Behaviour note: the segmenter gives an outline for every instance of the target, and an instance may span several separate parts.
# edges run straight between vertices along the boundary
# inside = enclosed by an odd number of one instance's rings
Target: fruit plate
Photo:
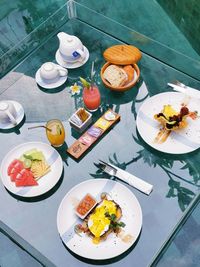
[[[63,168],[63,163],[61,158],[58,152],[53,148],[49,145],[44,143],[38,142],[27,142],[17,146],[7,153],[3,160],[1,164],[0,171],[1,179],[3,183],[7,190],[16,195],[24,197],[34,197],[39,196],[47,192],[54,187],[59,180],[61,176]],[[14,182],[11,181],[10,177],[7,172],[9,164],[15,159],[19,159],[25,152],[32,149],[36,149],[43,152],[45,158],[51,169],[50,172],[45,175],[38,180],[38,185],[32,186],[23,186],[17,187]]]
[[[97,179],[95,180],[91,179],[81,183],[72,188],[64,197],[59,207],[57,215],[57,225],[58,231],[62,240],[67,247],[69,249],[76,254],[85,258],[99,260],[103,260],[115,257],[128,250],[136,241],[140,233],[142,225],[142,211],[139,202],[133,193],[125,186],[118,182],[106,179]],[[117,203],[118,203],[122,210],[122,216],[120,220],[125,223],[125,227],[123,229],[123,235],[126,236],[130,235],[130,240],[127,242],[122,241],[122,238],[118,237],[113,233],[109,234],[107,239],[97,244],[93,243],[91,238],[85,234],[78,235],[74,231],[74,227],[83,221],[75,214],[75,208],[77,204],[88,192],[99,202],[101,193],[106,192]]]
[[[199,118],[200,110],[200,102],[198,99],[186,97],[184,94],[177,92],[165,92],[153,96],[148,99],[143,103],[138,112],[137,117],[136,123],[138,131],[144,141],[149,145],[155,149],[165,153],[174,154],[182,154],[192,152],[200,147],[200,116]],[[164,105],[171,105],[175,110],[179,111],[181,107],[184,103],[188,105],[189,111],[197,111],[198,115],[197,119],[193,120],[191,118],[187,118],[188,125],[186,128],[171,132],[166,141],[160,144],[154,141],[161,127],[160,123],[154,119],[154,115],[160,113]]]

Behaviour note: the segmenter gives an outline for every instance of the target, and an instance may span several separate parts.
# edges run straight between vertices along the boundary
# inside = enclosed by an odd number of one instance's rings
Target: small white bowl
[[[68,120],[72,128],[74,128],[77,132],[82,133],[92,122],[92,114],[86,110],[85,110],[88,115],[89,115],[88,117],[80,126],[74,123],[71,119],[73,115],[78,113],[80,109],[81,109],[83,108],[79,108],[69,119],[70,120]]]
[[[80,201],[75,210],[76,215],[83,220],[94,208],[97,204],[98,202],[96,200],[91,194],[87,193]],[[82,214],[80,214],[77,210],[77,208],[85,202],[86,197],[89,197],[94,201],[93,205],[91,205],[89,209],[88,209],[86,213]]]

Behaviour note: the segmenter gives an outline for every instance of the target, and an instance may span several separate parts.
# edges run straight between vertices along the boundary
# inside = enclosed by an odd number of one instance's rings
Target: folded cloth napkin
[[[135,188],[148,195],[151,193],[153,189],[153,185],[152,185],[137,177],[117,167],[116,166],[109,163],[109,165],[117,170],[115,176],[121,180],[124,181]]]

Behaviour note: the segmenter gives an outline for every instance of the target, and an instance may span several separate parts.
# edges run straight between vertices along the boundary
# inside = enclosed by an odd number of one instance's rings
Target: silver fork
[[[187,86],[179,81],[177,80],[173,81],[171,83],[179,86],[185,88],[187,88]]]
[[[194,90],[199,91],[199,90],[192,87],[186,85],[177,80],[176,80],[171,83],[179,86],[185,89],[190,89]]]
[[[152,185],[137,177],[117,167],[112,165],[101,160],[99,160],[100,162],[100,168],[105,172],[111,176],[117,177],[119,179],[134,187],[135,188],[148,195],[152,192],[153,188],[153,186]]]
[[[192,97],[198,99],[200,99],[200,91],[197,89],[187,86],[184,84],[176,80],[170,83],[167,84],[173,88],[173,90],[174,90],[182,93],[186,95],[187,96]]]
[[[102,160],[98,160],[100,161],[100,167],[103,171],[111,176],[115,176],[117,173],[117,169],[113,167],[112,167],[103,161]]]

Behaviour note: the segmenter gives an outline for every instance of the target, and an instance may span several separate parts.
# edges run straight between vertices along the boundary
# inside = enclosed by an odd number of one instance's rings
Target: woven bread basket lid
[[[120,65],[127,65],[136,63],[141,59],[142,55],[139,49],[133,46],[129,45],[115,45],[111,47],[110,47],[104,51],[103,55],[105,59],[105,60],[113,64]]]

